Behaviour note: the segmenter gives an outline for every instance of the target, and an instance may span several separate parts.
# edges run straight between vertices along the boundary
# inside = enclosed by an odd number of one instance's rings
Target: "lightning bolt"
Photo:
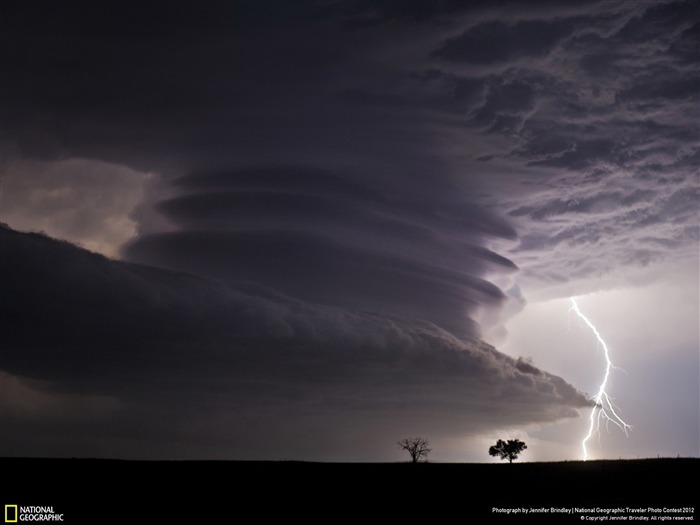
[[[610,358],[610,353],[607,345],[598,331],[591,321],[581,312],[574,298],[570,298],[572,304],[571,308],[579,317],[591,330],[597,338],[598,343],[603,347],[606,364],[605,373],[597,394],[592,398],[596,405],[592,408],[589,420],[590,422],[588,433],[582,441],[583,460],[587,460],[588,455],[586,445],[589,439],[595,434],[599,434],[601,420],[605,422],[606,426],[610,423],[617,425],[627,436],[632,427],[622,420],[616,411],[613,403],[606,390],[607,385],[611,370],[614,366]]]

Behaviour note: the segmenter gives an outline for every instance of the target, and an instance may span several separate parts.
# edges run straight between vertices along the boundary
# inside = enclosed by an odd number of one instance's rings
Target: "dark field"
[[[200,461],[162,462],[73,459],[0,459],[2,478],[0,505],[53,506],[54,513],[63,513],[64,523],[235,523],[297,521],[316,523],[384,521],[390,523],[419,520],[431,523],[468,523],[501,522],[568,523],[592,521],[593,517],[607,517],[607,521],[678,521],[677,517],[699,519],[695,506],[699,501],[697,483],[700,459],[664,459],[544,463],[482,464],[403,464]],[[527,509],[518,513],[497,512],[493,509]],[[534,514],[534,508],[546,508],[546,512]],[[570,514],[551,509],[571,508]],[[692,508],[683,512],[665,511],[671,509]],[[595,509],[621,509],[609,513]],[[640,514],[626,509],[645,509]]]

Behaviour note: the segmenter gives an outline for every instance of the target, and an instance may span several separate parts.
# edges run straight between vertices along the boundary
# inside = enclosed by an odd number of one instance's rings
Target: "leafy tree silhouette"
[[[413,463],[417,463],[423,457],[427,458],[428,455],[431,450],[428,446],[428,442],[425,438],[404,438],[397,443],[400,448],[406,450],[410,455]]]
[[[510,464],[515,459],[517,459],[520,453],[527,448],[525,443],[517,439],[505,441],[499,439],[495,445],[489,448],[489,454],[492,456],[500,456],[501,460],[508,459]]]

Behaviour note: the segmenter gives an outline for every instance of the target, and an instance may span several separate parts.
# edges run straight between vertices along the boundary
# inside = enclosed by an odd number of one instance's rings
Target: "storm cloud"
[[[113,258],[3,227],[3,383],[12,423],[3,434],[3,454],[27,454],[28,435],[47,436],[31,453],[137,457],[278,457],[354,459],[386,458],[385,444],[406,435],[431,434],[434,442],[576,416],[589,402],[567,381],[524,359],[506,356],[484,341],[530,301],[650,282],[697,267],[699,193],[698,66],[699,6],[693,1],[611,2],[287,2],[177,3],[69,1],[44,4],[9,1],[2,5],[2,220],[16,230],[43,232]]]
[[[443,59],[438,75],[485,86],[484,96],[472,100],[462,113],[466,123],[502,137],[491,150],[474,152],[473,157],[487,172],[501,171],[497,178],[513,190],[495,189],[491,203],[509,214],[520,238],[518,245],[504,249],[523,271],[518,280],[535,291],[565,282],[594,281],[614,274],[618,280],[620,265],[629,268],[631,275],[676,259],[690,260],[697,257],[698,173],[698,131],[697,114],[700,80],[696,49],[698,42],[698,7],[691,2],[665,2],[661,3],[620,3],[617,10],[606,10],[611,4],[592,4],[586,13],[555,9],[548,15],[512,11],[504,21],[481,22],[461,35],[448,38],[433,53]],[[503,41],[523,39],[522,46],[489,47],[488,43],[502,33]],[[486,47],[498,54],[498,59],[479,61],[477,51]],[[576,291],[575,285],[551,291],[556,297]],[[540,25],[539,37],[527,38],[528,27]],[[500,33],[483,30],[498,25]]]
[[[517,269],[513,263],[480,245],[485,237],[497,234],[508,235],[511,229],[472,206],[450,199],[425,199],[405,191],[387,192],[321,171],[279,167],[192,174],[178,180],[175,185],[188,193],[159,203],[157,208],[179,231],[143,236],[128,246],[125,253],[130,260],[231,280],[261,283],[286,294],[314,303],[423,318],[457,335],[479,336],[478,328],[471,318],[478,308],[499,307],[507,300],[500,290],[480,276],[492,272],[506,273]]]
[[[183,457],[213,457],[224,439],[228,457],[284,454],[323,457],[310,443],[339,440],[352,431],[368,450],[383,450],[396,433],[413,428],[454,435],[521,422],[548,421],[577,415],[576,409],[590,404],[586,397],[562,379],[509,357],[475,338],[459,338],[427,321],[307,303],[256,285],[243,285],[113,261],[37,234],[22,234],[2,227],[3,331],[4,404],[9,421],[3,436],[4,454],[27,453],[40,454],[45,441],[33,438],[34,449],[23,444],[23,434],[38,426],[69,442],[80,434],[80,447],[54,445],[53,453],[147,458],[154,453],[150,440],[162,441],[165,450]],[[271,434],[287,436],[285,442],[259,447]],[[312,427],[314,435],[296,435],[298,425]],[[208,433],[213,426],[221,428],[215,440]],[[381,427],[373,423],[378,418],[389,418]],[[131,443],[127,452],[121,440]]]

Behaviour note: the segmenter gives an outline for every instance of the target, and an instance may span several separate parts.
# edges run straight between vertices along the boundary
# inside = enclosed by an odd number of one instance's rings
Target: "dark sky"
[[[608,329],[630,374],[616,393],[645,439],[633,442],[631,454],[698,453],[698,160],[700,7],[693,1],[606,2],[6,2],[2,8],[2,222],[2,288],[3,455],[350,460],[400,460],[395,441],[412,434],[430,438],[436,460],[484,460],[492,437],[528,436],[532,457],[573,457],[580,426],[556,436],[541,430],[558,421],[585,422],[598,376],[587,371],[596,343],[582,356],[567,353],[584,345],[550,332],[568,324],[564,299],[586,295],[583,305],[618,320]],[[639,392],[639,384],[656,384],[678,412],[669,422],[672,437],[653,432],[659,421],[643,410],[652,400]],[[639,333],[640,317],[648,333],[670,335],[644,351],[623,335]],[[662,311],[670,307],[681,313],[670,319]],[[26,231],[42,231],[62,243]]]

